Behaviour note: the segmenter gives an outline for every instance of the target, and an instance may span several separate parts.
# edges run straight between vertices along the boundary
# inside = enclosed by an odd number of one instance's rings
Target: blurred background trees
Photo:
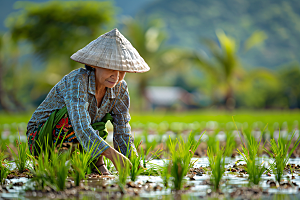
[[[188,0],[183,4],[178,0],[139,1],[131,0],[126,4],[120,0],[110,1],[49,1],[17,2],[14,6],[16,10],[8,15],[2,14],[11,9],[12,1],[3,0],[0,17],[5,22],[6,28],[2,29],[0,44],[0,110],[17,111],[34,109],[45,97],[51,88],[66,74],[72,70],[82,66],[69,58],[72,54],[100,35],[116,27],[124,34],[150,66],[151,71],[141,74],[127,74],[126,79],[128,83],[131,97],[131,110],[139,111],[150,108],[151,103],[147,97],[146,92],[149,86],[164,86],[180,88],[184,91],[175,102],[183,105],[182,109],[195,108],[226,108],[230,110],[237,108],[300,108],[300,89],[298,85],[300,78],[300,42],[297,38],[300,31],[300,4],[295,0],[267,0],[263,2],[256,0],[250,1],[222,0],[204,1]]]

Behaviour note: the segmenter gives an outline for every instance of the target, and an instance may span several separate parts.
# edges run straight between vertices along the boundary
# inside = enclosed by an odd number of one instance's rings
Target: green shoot
[[[141,166],[142,157],[139,153],[139,155],[137,155],[134,153],[132,153],[130,159],[130,160],[132,164],[132,168],[131,166],[130,173],[131,181],[135,181],[138,175],[140,175],[143,170],[143,168]]]
[[[16,139],[17,154],[9,147],[10,150],[14,159],[14,161],[19,172],[22,173],[28,166],[27,167],[28,163],[27,162],[29,159],[28,154],[29,156],[29,150],[27,142],[20,142],[20,135],[19,136],[19,141],[17,140]]]
[[[194,140],[195,135],[194,133],[190,133],[187,142],[184,141],[182,137],[180,137],[180,140],[176,139],[175,141],[172,141],[170,137],[169,142],[169,148],[171,155],[171,173],[173,184],[175,190],[179,190],[182,188],[183,184],[183,178],[188,172],[189,168],[193,166],[194,163],[191,163],[191,159],[193,156],[200,143],[201,136],[198,141]],[[169,167],[168,165],[165,167]]]
[[[244,161],[245,161],[247,165],[246,170],[249,175],[248,179],[250,184],[258,185],[261,179],[261,177],[265,170],[266,170],[263,164],[262,159],[259,159],[258,156],[260,149],[262,136],[261,136],[259,141],[256,141],[255,137],[250,133],[248,134],[243,133],[245,138],[246,138],[247,146],[246,144],[242,145],[241,146],[243,152],[242,152],[238,149],[237,148],[238,153],[242,156],[243,160]],[[235,124],[237,131],[238,131],[236,124]],[[263,132],[267,126],[267,124],[264,129]]]
[[[117,183],[124,194],[126,192],[125,187],[126,182],[128,175],[129,177],[130,171],[130,166],[131,168],[129,161],[125,160],[125,158],[117,156],[115,160],[116,160],[115,164],[118,171],[119,176],[118,177]],[[122,164],[123,162],[124,164],[124,165]],[[134,154],[133,152],[132,155]]]
[[[35,184],[36,189],[41,190],[47,185],[53,187],[55,190],[60,191],[64,190],[66,186],[65,184],[69,169],[70,169],[70,164],[66,162],[69,157],[70,151],[60,153],[61,148],[62,144],[58,149],[55,149],[56,143],[54,146],[44,145],[43,144],[44,148],[40,148],[43,146],[37,142],[41,151],[36,157],[31,155],[29,155],[33,161],[33,167],[31,170],[33,177],[30,181]],[[47,137],[44,144],[49,144]]]
[[[288,142],[288,139],[280,137],[280,131],[279,133],[279,137],[277,141],[277,143],[273,137],[270,142],[272,152],[271,152],[265,148],[264,148],[267,153],[269,154],[272,159],[274,159],[273,163],[270,164],[270,166],[269,170],[273,172],[275,175],[276,182],[277,180],[280,185],[281,180],[283,179],[284,169],[290,157],[299,144],[300,141],[298,137],[297,142],[294,143],[294,144],[289,153],[288,151],[290,146],[295,135],[295,131],[292,135],[291,139]]]
[[[89,151],[84,151],[86,150],[80,151],[79,149],[75,149],[75,150],[73,153],[71,160],[71,164],[74,171],[72,174],[72,175],[74,179],[76,187],[77,186],[79,186],[81,180],[85,179],[85,175],[88,171],[89,167],[94,159],[98,156],[97,155],[93,155],[94,150],[98,148],[99,146],[99,144],[97,143],[93,143],[90,149],[88,147]]]
[[[232,149],[232,145],[230,141],[227,141],[226,144],[226,148],[223,147],[220,149],[219,141],[217,140],[215,144],[214,150],[213,150],[209,147],[208,146],[207,153],[207,154],[209,162],[212,172],[211,177],[211,181],[213,184],[215,191],[218,191],[220,186],[220,182],[222,178],[225,171],[225,157],[230,153]]]
[[[103,155],[103,160],[105,165],[106,165],[108,171],[112,171],[114,168],[113,162],[109,159],[104,156]]]

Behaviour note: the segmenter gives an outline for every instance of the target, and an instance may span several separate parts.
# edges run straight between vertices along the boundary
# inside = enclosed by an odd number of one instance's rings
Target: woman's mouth
[[[107,81],[111,84],[115,84],[116,82],[111,81]]]

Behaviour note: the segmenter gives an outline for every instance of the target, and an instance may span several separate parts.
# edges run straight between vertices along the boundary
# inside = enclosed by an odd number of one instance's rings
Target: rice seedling
[[[109,159],[105,157],[103,157],[104,164],[106,165],[108,171],[113,171],[114,167],[113,162]]]
[[[5,184],[5,180],[10,171],[8,167],[8,162],[4,159],[6,159],[6,156],[4,152],[0,151],[0,185],[1,185]]]
[[[300,142],[298,136],[297,143],[296,141],[289,152],[290,147],[293,139],[295,135],[295,131],[289,140],[280,136],[280,132],[279,131],[279,136],[276,143],[274,138],[270,140],[271,150],[270,152],[268,149],[264,148],[265,150],[270,156],[273,160],[273,161],[274,162],[270,163],[270,167],[268,170],[275,174],[275,178],[278,183],[280,184],[280,183],[283,178],[284,173],[284,169],[290,157],[299,144]]]
[[[247,163],[246,164],[246,170],[249,175],[248,179],[250,184],[258,185],[261,179],[262,174],[264,173],[266,169],[263,164],[262,159],[258,159],[260,158],[258,156],[260,151],[261,145],[262,136],[259,137],[261,138],[257,141],[254,136],[250,133],[246,134],[242,131],[243,135],[246,140],[247,146],[244,142],[244,144],[245,145],[241,144],[242,151],[238,150],[237,148],[238,153],[242,156],[242,160]],[[263,130],[264,133],[265,128],[266,130],[267,124]],[[241,135],[239,135],[241,140],[242,143],[242,140]],[[237,131],[238,131],[236,124],[235,124]],[[264,143],[262,147],[263,149],[264,147]]]
[[[247,144],[241,145],[242,151],[238,150],[237,148],[238,153],[242,156],[242,160],[246,162],[246,170],[249,175],[248,179],[250,184],[258,185],[261,179],[262,174],[264,173],[266,169],[263,164],[262,159],[259,159],[258,155],[260,150],[261,141],[262,137],[260,137],[259,141],[256,141],[255,137],[251,134],[249,134],[249,135],[245,137],[247,142]]]
[[[218,191],[220,186],[220,182],[224,174],[225,170],[225,159],[227,155],[231,153],[232,149],[232,143],[229,141],[226,142],[226,147],[220,147],[219,141],[217,140],[213,151],[212,148],[208,147],[207,151],[208,161],[209,159],[209,164],[211,168],[211,176],[210,180],[214,187],[215,191]]]
[[[170,161],[171,169],[170,167],[173,184],[175,190],[179,190],[182,188],[183,184],[183,178],[187,173],[190,167],[194,166],[194,162],[191,162],[191,158],[193,157],[195,151],[198,147],[202,136],[197,141],[194,139],[195,135],[195,133],[191,132],[188,137],[188,140],[185,142],[181,136],[179,140],[178,141],[177,137],[175,141],[169,140],[169,144],[170,156],[171,156]],[[168,167],[170,166],[165,166]]]
[[[70,163],[67,161],[70,156],[70,150],[62,153],[60,151],[62,146],[62,142],[57,150],[56,148],[57,142],[52,146],[46,145],[42,146],[38,143],[41,150],[37,157],[29,155],[33,162],[33,166],[31,170],[33,177],[30,181],[35,184],[36,189],[41,190],[47,185],[53,188],[58,191],[63,191],[66,187],[66,180],[70,167]],[[46,138],[46,144],[48,144],[48,138]]]
[[[75,150],[72,155],[71,162],[71,163],[73,170],[72,176],[74,179],[75,185],[78,186],[79,186],[81,180],[85,179],[85,174],[87,173],[90,166],[97,156],[96,154],[93,155],[94,150],[98,148],[99,144],[94,142],[89,150],[90,151],[84,151],[86,150],[80,151],[77,147]]]
[[[130,169],[130,175],[131,181],[135,181],[138,175],[140,175],[143,170],[143,168],[141,166],[142,157],[141,154],[138,155],[134,153],[133,152],[130,158],[130,162],[131,160],[132,165]]]
[[[17,140],[16,139],[17,155],[9,146],[10,152],[11,152],[14,159],[14,161],[19,172],[21,173],[28,167],[29,153],[30,155],[29,150],[27,142],[18,142],[20,141],[20,134],[19,137],[19,141]]]
[[[117,183],[124,194],[125,193],[126,193],[125,187],[126,181],[128,177],[130,174],[130,168],[131,166],[130,161],[129,161],[124,158],[120,158],[119,155],[116,159],[116,163],[115,164],[118,171],[118,176]],[[122,164],[123,162],[124,164],[124,165]]]

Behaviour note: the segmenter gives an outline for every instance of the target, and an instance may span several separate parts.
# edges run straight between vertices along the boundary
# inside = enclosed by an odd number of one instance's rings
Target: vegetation
[[[262,174],[264,173],[266,169],[263,164],[262,159],[259,159],[259,154],[261,146],[261,136],[258,142],[252,134],[244,134],[247,144],[241,145],[242,151],[242,153],[238,148],[238,153],[242,156],[243,160],[244,161],[245,161],[247,165],[246,168],[247,174],[249,174],[249,184],[251,184],[258,185],[261,179]]]
[[[191,132],[188,137],[187,141],[185,141],[181,136],[179,140],[178,141],[177,137],[175,141],[172,141],[170,137],[168,148],[169,148],[170,153],[170,160],[171,170],[170,168],[174,188],[175,190],[179,190],[182,188],[183,184],[183,177],[187,175],[188,170],[194,165],[194,162],[191,162],[191,158],[193,157],[195,150],[199,147],[201,136],[196,142],[195,137],[195,133]],[[165,172],[168,172],[169,167],[167,164]]]
[[[14,160],[14,161],[19,172],[21,173],[26,169],[28,168],[29,154],[30,154],[27,142],[20,142],[20,134],[19,136],[19,140],[16,140],[17,151],[17,155],[11,148],[9,148],[11,153],[12,153]]]
[[[88,172],[88,170],[93,162],[97,156],[98,155],[93,154],[94,150],[98,148],[99,144],[93,143],[89,149],[89,151],[82,150],[81,152],[77,147],[75,150],[72,155],[71,160],[71,165],[73,169],[73,171],[72,175],[76,186],[79,186],[81,180],[85,179],[85,176]]]
[[[220,147],[219,140],[217,140],[214,145],[215,145],[214,151],[213,149],[212,151],[212,147],[208,147],[207,152],[209,163],[211,170],[211,177],[210,179],[215,191],[219,191],[220,186],[220,182],[224,174],[225,170],[225,158],[230,154],[232,149],[232,145],[229,140],[227,143],[226,141],[226,147]]]
[[[265,150],[270,156],[273,160],[273,163],[270,164],[270,166],[269,170],[273,173],[275,174],[275,178],[278,183],[280,184],[281,180],[283,179],[284,171],[285,168],[292,154],[299,144],[300,140],[299,141],[300,135],[297,139],[297,143],[296,141],[289,152],[289,149],[291,146],[292,141],[295,135],[295,131],[290,138],[292,139],[285,138],[280,136],[280,132],[277,143],[273,137],[270,142],[271,147],[271,151],[270,151],[265,148]]]

